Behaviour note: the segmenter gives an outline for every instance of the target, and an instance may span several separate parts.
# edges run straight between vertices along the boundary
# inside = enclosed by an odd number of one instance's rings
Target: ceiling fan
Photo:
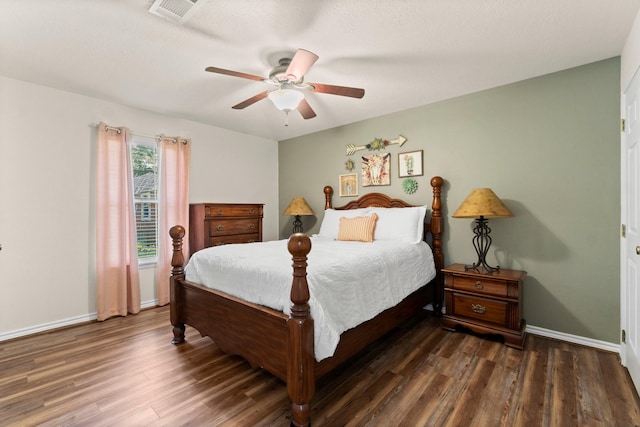
[[[308,90],[313,92],[360,98],[364,97],[364,89],[307,82],[304,82],[304,76],[310,68],[318,59],[317,55],[305,49],[298,49],[293,58],[283,58],[279,60],[279,65],[272,69],[268,78],[250,74],[214,67],[207,67],[205,71],[243,78],[256,81],[262,81],[277,87],[272,90],[267,90],[245,100],[233,106],[232,109],[243,109],[267,97],[273,102],[275,106],[287,115],[290,111],[297,109],[305,120],[317,116],[305,98],[303,91]],[[289,125],[285,118],[285,126]]]

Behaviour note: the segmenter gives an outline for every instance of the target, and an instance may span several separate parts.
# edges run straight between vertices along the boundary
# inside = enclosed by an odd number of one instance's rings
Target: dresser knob
[[[222,215],[223,212],[221,208],[217,208],[217,213],[218,215]]]
[[[486,311],[486,307],[482,306],[479,304],[472,304],[471,306],[473,312],[481,314],[485,312]]]
[[[250,214],[254,214],[255,213],[255,209],[254,208],[250,208],[249,211]]]
[[[217,231],[224,231],[224,226],[222,225],[217,225],[216,228]]]
[[[255,224],[251,223],[249,225],[248,223],[248,227],[249,229],[253,229],[255,228]]]
[[[480,281],[476,281],[475,286],[475,287],[477,290],[481,290],[483,289],[483,285]]]

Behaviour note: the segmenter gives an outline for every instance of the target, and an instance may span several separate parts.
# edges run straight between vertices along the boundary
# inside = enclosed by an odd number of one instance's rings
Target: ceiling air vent
[[[204,0],[155,0],[149,8],[150,12],[156,15],[175,22],[182,23],[186,22],[200,5],[206,1]]]

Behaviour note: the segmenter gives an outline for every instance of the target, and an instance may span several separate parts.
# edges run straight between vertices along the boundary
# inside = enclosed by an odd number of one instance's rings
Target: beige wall
[[[94,237],[94,196],[95,128],[89,125],[102,120],[112,125],[126,125],[138,133],[180,135],[193,138],[190,201],[253,202],[265,203],[264,239],[275,239],[278,235],[277,142],[271,141],[197,123],[138,110],[113,103],[0,77],[0,231],[0,291],[0,338],[10,336],[17,331],[31,331],[91,318],[95,312]],[[155,298],[153,282],[155,269],[141,270],[142,301],[152,305]]]
[[[409,141],[401,148],[394,146],[386,151],[392,153],[392,179],[390,187],[360,187],[360,192],[381,191],[417,204],[430,203],[429,177],[440,174],[447,182],[444,193],[446,222],[445,255],[447,263],[474,261],[471,220],[450,218],[451,214],[474,187],[491,187],[515,214],[515,218],[491,220],[493,243],[489,256],[490,264],[529,271],[525,286],[524,316],[529,325],[618,344],[620,312],[619,300],[620,136],[619,127],[620,59],[614,58],[592,64],[290,140],[279,142],[280,186],[280,212],[294,195],[304,196],[316,212],[316,218],[304,218],[307,232],[316,232],[322,217],[324,185],[332,185],[337,189],[338,175],[345,173],[345,145],[350,144],[363,145],[377,137],[391,139],[402,133]],[[424,176],[419,178],[419,192],[410,196],[403,194],[397,172],[397,152],[424,149]],[[291,230],[291,220],[281,217],[279,234],[284,238]],[[350,199],[336,197],[336,206]],[[359,155],[352,156],[360,172]]]

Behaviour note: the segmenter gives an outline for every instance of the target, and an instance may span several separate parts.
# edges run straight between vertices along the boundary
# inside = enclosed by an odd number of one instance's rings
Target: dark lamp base
[[[300,215],[296,215],[294,220],[293,223],[293,229],[292,233],[302,233],[303,231],[303,224],[301,220],[301,216]]]
[[[476,225],[473,230],[475,234],[473,240],[473,244],[478,256],[478,260],[474,264],[465,266],[465,270],[471,270],[490,273],[500,270],[500,266],[493,267],[488,265],[486,261],[486,257],[492,241],[489,235],[491,231],[487,224],[488,220],[482,216],[476,219]]]

